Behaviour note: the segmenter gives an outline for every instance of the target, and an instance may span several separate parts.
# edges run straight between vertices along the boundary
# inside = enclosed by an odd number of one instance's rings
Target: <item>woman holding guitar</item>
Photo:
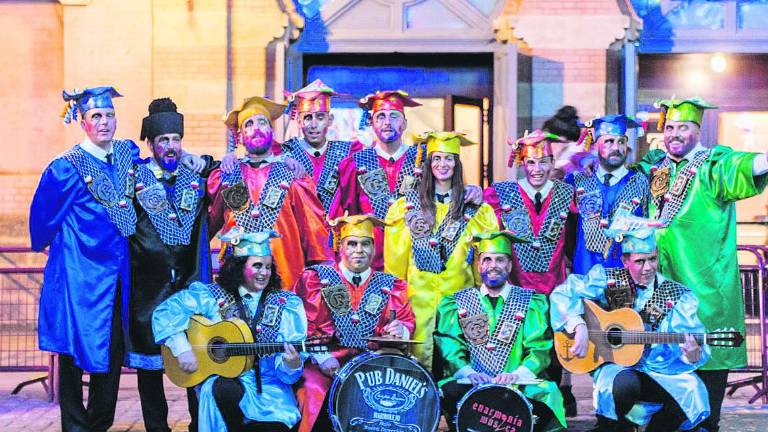
[[[284,352],[256,357],[255,363],[237,378],[226,378],[213,375],[198,386],[199,403],[198,426],[200,431],[287,431],[298,422],[300,415],[291,386],[302,376],[302,357],[290,342],[300,341],[306,338],[307,322],[302,300],[294,294],[281,289],[281,282],[273,263],[269,241],[278,235],[273,231],[254,233],[242,233],[232,230],[220,238],[234,245],[234,254],[226,258],[216,283],[208,285],[197,282],[172,296],[158,306],[153,315],[153,329],[156,342],[165,345],[171,353],[164,357],[176,363],[183,373],[196,374],[205,356],[210,349],[189,342],[195,337],[184,332],[190,327],[192,315],[201,315],[209,320],[211,324],[230,318],[239,318],[243,331],[252,333],[254,344],[240,344],[245,352],[245,346],[277,346]],[[197,323],[201,317],[195,317]]]
[[[710,411],[705,386],[694,371],[708,360],[710,353],[708,345],[701,346],[691,334],[705,332],[704,327],[697,315],[697,300],[688,288],[657,273],[658,261],[655,241],[653,221],[632,216],[622,219],[616,219],[606,234],[622,243],[624,268],[607,269],[597,264],[585,275],[570,275],[564,284],[557,287],[550,295],[552,328],[556,331],[565,331],[575,335],[569,338],[560,338],[561,347],[556,347],[559,358],[566,366],[572,359],[604,357],[609,359],[594,372],[595,404],[598,421],[596,431],[633,431],[637,425],[647,424],[647,432],[691,429],[707,417]],[[623,327],[617,324],[616,331],[600,332],[594,329],[595,315],[586,310],[583,300],[591,300],[610,310],[625,308],[635,309],[642,319],[641,331],[622,331]],[[631,366],[620,366],[621,358],[605,351],[613,347],[635,343],[634,339],[648,340],[648,333],[658,333],[659,339],[649,343],[638,362]],[[597,342],[593,345],[587,343],[597,338],[605,341],[604,347]]]

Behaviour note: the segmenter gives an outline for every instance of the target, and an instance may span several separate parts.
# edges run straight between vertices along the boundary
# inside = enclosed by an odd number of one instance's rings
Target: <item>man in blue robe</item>
[[[614,217],[620,214],[642,216],[647,215],[649,192],[647,177],[635,170],[626,168],[625,164],[629,153],[627,130],[640,127],[632,119],[624,115],[608,115],[589,121],[584,125],[588,128],[585,146],[586,151],[593,141],[597,149],[597,168],[595,173],[574,172],[565,178],[565,182],[574,186],[577,194],[576,200],[579,210],[578,232],[573,261],[573,273],[586,274],[596,263],[608,268],[622,267],[621,258],[622,252],[620,244],[605,236],[604,231]]]
[[[135,231],[136,215],[131,202],[134,191],[131,166],[139,160],[139,148],[131,140],[115,140],[116,118],[111,98],[121,96],[112,86],[86,88],[83,92],[62,93],[67,105],[64,121],[68,123],[79,119],[85,134],[84,140],[53,160],[44,171],[31,205],[30,218],[30,234],[33,251],[42,251],[49,246],[49,256],[45,269],[40,300],[38,332],[40,350],[59,353],[59,396],[62,430],[67,431],[106,431],[113,423],[124,350],[122,321],[127,319],[126,309],[129,291],[128,238]],[[87,409],[83,406],[81,379],[84,370],[91,374]]]
[[[710,356],[709,346],[701,346],[691,333],[704,333],[705,329],[697,315],[698,301],[690,289],[657,273],[658,263],[654,221],[634,216],[627,216],[615,220],[606,234],[622,243],[624,268],[608,268],[597,264],[585,275],[572,274],[551,293],[551,323],[554,331],[565,331],[575,334],[570,353],[578,358],[587,355],[588,332],[585,324],[583,299],[593,300],[607,310],[631,308],[639,313],[647,332],[680,333],[682,343],[657,343],[646,347],[638,363],[630,368],[607,362],[593,372],[594,388],[593,394],[598,423],[594,431],[609,432],[623,432],[634,431],[636,425],[647,424],[646,432],[694,429],[710,412],[707,390],[695,370],[706,362]]]

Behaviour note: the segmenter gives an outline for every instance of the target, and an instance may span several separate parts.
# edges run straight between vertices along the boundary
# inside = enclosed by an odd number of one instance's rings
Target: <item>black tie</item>
[[[536,192],[535,195],[534,200],[535,209],[537,214],[540,213],[542,205],[542,196],[540,192]]]
[[[354,275],[352,278],[352,282],[356,287],[359,286],[362,280],[361,276],[357,275]]]
[[[610,179],[614,176],[610,173],[606,173],[603,178],[603,185],[607,187],[610,187]]]
[[[321,153],[319,151],[315,151],[314,153],[314,157],[316,157],[316,158],[321,156]]]
[[[435,196],[437,200],[441,203],[445,203],[449,198],[450,194],[448,193],[443,194],[437,193],[436,192]]]
[[[389,161],[390,163],[394,163],[395,162],[395,158],[391,156],[390,155]]]
[[[111,153],[109,153],[105,155],[106,161],[108,165],[112,165],[113,161],[113,154]]]

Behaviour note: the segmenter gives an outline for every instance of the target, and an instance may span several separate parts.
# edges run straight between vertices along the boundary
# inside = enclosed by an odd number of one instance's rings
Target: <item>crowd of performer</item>
[[[230,136],[222,161],[183,150],[184,116],[168,97],[151,101],[139,135],[151,156],[144,159],[134,141],[114,138],[118,119],[111,99],[122,96],[110,85],[65,93],[65,123],[80,122],[84,139],[52,161],[45,169],[31,205],[30,231],[33,250],[49,250],[39,308],[39,348],[58,353],[61,424],[64,431],[105,431],[113,424],[122,365],[136,368],[144,423],[147,431],[169,431],[163,377],[162,345],[185,374],[201,368],[187,331],[195,314],[214,323],[236,319],[245,324],[255,343],[284,344],[278,353],[256,357],[253,366],[237,377],[212,376],[187,390],[192,431],[330,431],[337,427],[329,411],[332,384],[357,355],[393,344],[431,373],[440,390],[440,406],[452,431],[461,400],[475,389],[492,384],[514,387],[530,403],[537,431],[566,430],[566,417],[576,416],[576,402],[553,341],[555,331],[569,334],[568,354],[583,359],[590,353],[587,306],[591,300],[607,311],[628,308],[639,312],[645,332],[683,335],[682,339],[649,344],[636,365],[602,364],[593,372],[596,431],[630,431],[644,424],[647,431],[694,430],[717,431],[729,370],[746,366],[746,347],[710,347],[695,335],[729,327],[744,335],[743,303],[736,257],[735,201],[760,194],[768,183],[768,156],[700,142],[703,110],[717,108],[698,98],[658,100],[665,150],[652,150],[629,165],[631,131],[641,126],[626,115],[610,115],[580,123],[573,108],[565,106],[540,129],[509,140],[511,176],[483,188],[465,183],[459,149],[476,144],[458,132],[426,131],[410,146],[402,140],[407,126],[405,108],[421,105],[402,90],[380,91],[361,98],[362,126],[373,127],[374,144],[328,140],[334,91],[319,80],[288,95],[288,105],[257,96],[247,98],[223,119]],[[274,135],[274,125],[284,114],[297,123],[301,135],[281,143]],[[332,352],[307,354],[291,343],[311,339],[334,341]],[[215,237],[222,242],[218,275],[214,275],[209,242]],[[556,149],[576,151],[566,171],[556,165]],[[91,374],[87,404],[83,405],[82,373]],[[245,156],[234,156],[241,145]]]

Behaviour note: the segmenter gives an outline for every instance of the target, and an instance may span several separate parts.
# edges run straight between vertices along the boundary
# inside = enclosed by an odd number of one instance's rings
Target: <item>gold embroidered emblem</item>
[[[489,320],[487,315],[483,313],[475,315],[459,319],[459,323],[468,342],[474,345],[483,345],[489,340]]]
[[[136,193],[136,197],[142,207],[150,214],[158,214],[164,211],[168,206],[167,198],[165,189],[162,184],[156,182],[155,184]]]
[[[223,190],[222,196],[228,208],[236,213],[240,213],[248,209],[250,201],[249,192],[247,187],[244,182],[238,182],[237,184],[233,185],[228,188]]]
[[[346,286],[342,284],[330,285],[321,289],[321,294],[327,305],[336,315],[342,315],[348,313],[351,307],[350,295]]]
[[[388,184],[385,171],[380,168],[376,169],[361,175],[359,175],[358,179],[363,190],[370,197],[376,197],[387,194],[389,190]]]
[[[428,222],[421,211],[411,210],[406,213],[405,218],[406,224],[409,228],[413,239],[423,238],[429,236],[432,231],[432,226]]]
[[[87,186],[95,198],[103,205],[109,207],[114,205],[117,197],[113,184],[109,178],[101,171]]]
[[[663,168],[657,169],[652,175],[650,183],[650,190],[653,197],[656,198],[665,194],[666,194],[669,188],[670,170],[668,166]]]

